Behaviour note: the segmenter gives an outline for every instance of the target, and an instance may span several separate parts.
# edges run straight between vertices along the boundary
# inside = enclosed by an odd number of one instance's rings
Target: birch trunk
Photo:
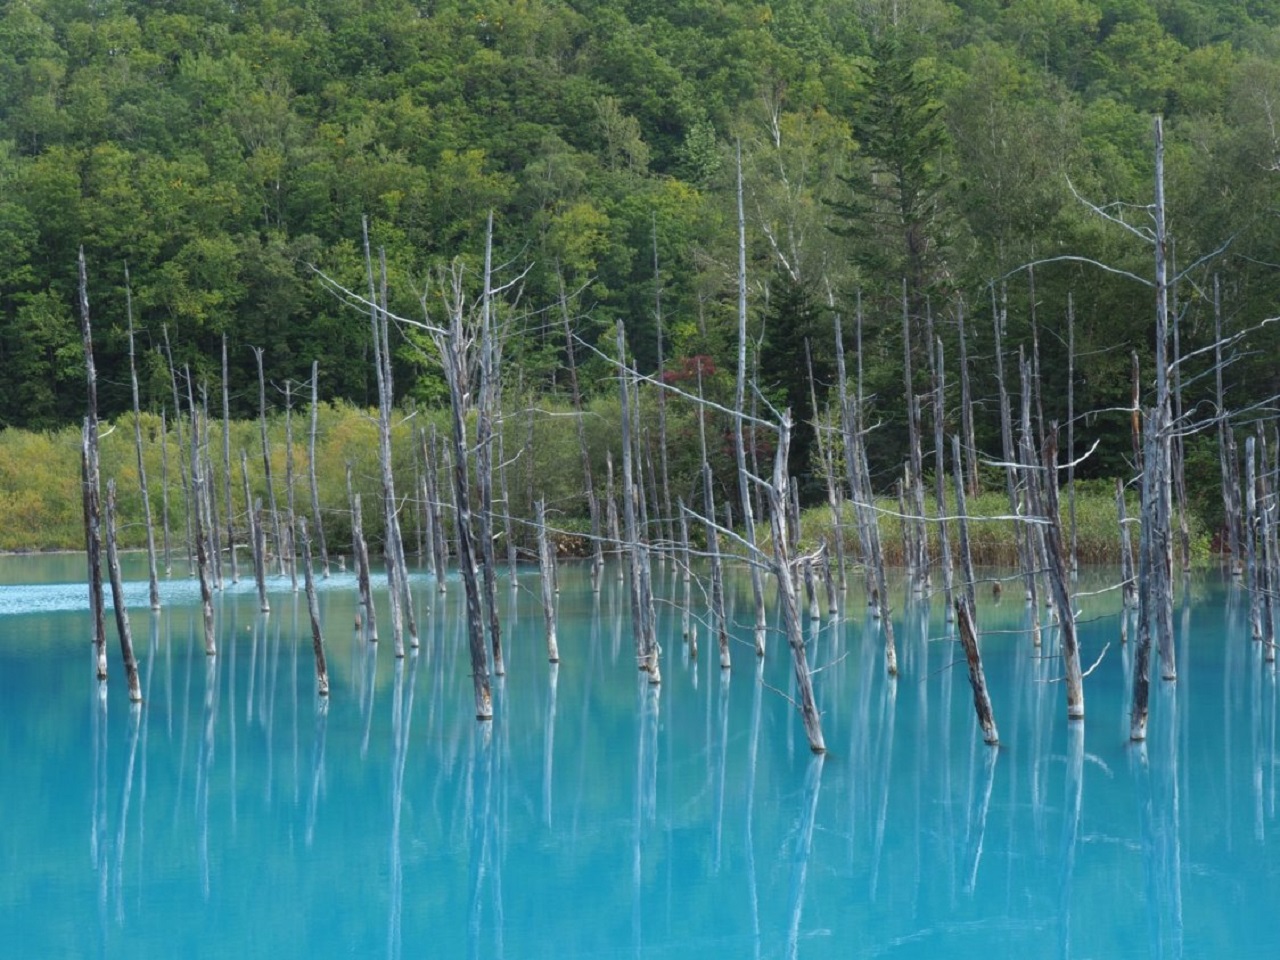
[[[139,478],[139,484],[146,530],[146,540],[150,607],[154,611],[161,609],[161,600],[159,591],[154,524],[151,510],[147,477],[143,453],[143,441],[140,417],[139,387],[135,359],[135,346],[131,290],[128,267],[125,272],[129,356],[135,447]]]
[[[87,409],[82,432],[82,492],[90,609],[98,680],[106,680],[107,674],[105,612],[101,570],[101,551],[102,547],[97,399],[97,380],[93,349],[87,282],[87,267],[82,247],[78,253],[79,299],[83,354],[86,367]]]

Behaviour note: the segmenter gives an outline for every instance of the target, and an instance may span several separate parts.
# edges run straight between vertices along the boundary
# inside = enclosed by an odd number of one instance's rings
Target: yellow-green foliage
[[[68,428],[52,433],[0,430],[0,550],[78,549],[83,546],[79,429]],[[533,534],[522,521],[532,516],[531,496],[547,499],[553,526],[569,530],[585,530],[587,513],[575,418],[569,405],[544,398],[525,403],[508,397],[512,411],[499,421],[509,498],[494,509],[510,511],[516,541],[528,545]],[[323,402],[318,410],[317,478],[327,540],[335,551],[348,548],[350,525],[345,473],[350,463],[354,490],[363,496],[366,533],[374,543],[381,539],[383,524],[375,412]],[[185,533],[186,496],[181,477],[189,456],[189,424],[182,424],[183,449],[172,421],[163,435],[159,416],[143,414],[141,424],[152,514],[159,531],[166,492],[174,544],[180,544]],[[101,479],[117,481],[122,546],[139,547],[146,543],[131,414],[117,422],[101,424]],[[451,423],[444,409],[397,411],[392,432],[397,495],[408,504],[400,518],[410,544],[418,521],[419,431],[435,431],[444,450],[452,447]],[[1112,486],[1100,481],[1077,484],[1076,508],[1078,555],[1082,563],[1115,563],[1119,556],[1119,539]],[[990,490],[969,501],[970,537],[975,563],[1013,564],[1017,557],[1013,523],[1003,518],[1009,511],[1004,491]],[[676,400],[666,406],[672,493],[699,509],[697,421],[688,402]],[[607,457],[613,455],[616,494],[620,477],[619,401],[612,395],[593,400],[583,420],[597,493],[605,495]],[[245,510],[239,452],[247,455],[253,497],[267,501],[258,421],[231,423],[233,525],[243,543]],[[308,467],[310,412],[305,406],[293,414],[294,507],[310,515]],[[280,510],[287,506],[284,414],[276,414],[269,422],[273,481]],[[902,541],[897,502],[881,500],[881,539],[889,564],[902,563]],[[210,424],[210,451],[220,530],[226,527],[221,422]],[[725,478],[734,476],[725,448],[725,425],[709,415],[706,432],[723,497]],[[802,540],[811,547],[831,529],[831,514],[825,506],[808,510],[802,518]],[[641,434],[657,446],[657,408],[650,397],[640,408]],[[844,531],[850,553],[858,548],[852,508],[845,504]],[[441,461],[438,482],[441,499],[450,502],[452,478]],[[1203,532],[1192,528],[1197,556],[1208,552]],[[1068,496],[1062,491],[1064,537],[1068,530]],[[468,443],[475,444],[475,417],[467,423]],[[930,524],[932,548],[936,553],[937,525]],[[500,478],[494,477],[494,498],[501,500]],[[950,542],[956,547],[959,534],[952,525]],[[1137,505],[1130,497],[1129,516],[1137,515]],[[168,484],[163,482],[167,454]],[[935,515],[931,496],[927,513]]]

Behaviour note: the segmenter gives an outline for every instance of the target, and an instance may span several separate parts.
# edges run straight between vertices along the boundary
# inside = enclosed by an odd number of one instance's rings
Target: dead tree
[[[249,539],[256,585],[259,598],[259,608],[262,613],[268,613],[270,608],[265,581],[266,572],[265,547],[265,534],[261,527],[261,500],[256,502],[252,499],[247,462],[247,453],[241,448],[241,471],[246,508]]]
[[[128,330],[129,356],[134,428],[135,449],[139,476],[139,485],[143,509],[143,518],[145,522],[150,606],[152,610],[159,610],[161,606],[158,579],[155,537],[143,451],[143,443],[140,413],[139,386],[135,358],[135,347],[131,289],[128,269],[126,265],[125,276],[126,310]]]
[[[477,520],[480,561],[483,574],[484,600],[492,652],[493,671],[498,677],[506,674],[502,648],[502,633],[496,597],[496,562],[493,546],[492,520],[493,492],[493,423],[496,412],[498,351],[494,334],[492,272],[493,212],[489,212],[486,230],[482,294],[480,308],[479,401],[477,407],[477,429],[476,462],[479,508]]]
[[[621,374],[619,379],[621,404],[622,494],[634,636],[638,667],[649,674],[650,683],[661,683],[658,649],[651,622],[651,588],[648,580],[651,575],[648,546],[641,537],[638,523],[631,409],[633,403],[627,368],[626,337],[621,319],[616,324],[616,340]]]
[[[200,590],[206,656],[214,656],[217,652],[213,618],[211,568],[206,522],[203,507],[205,496],[205,479],[202,464],[200,414],[194,403],[190,373],[186,372],[189,408],[191,415],[191,438],[190,463],[192,496],[191,501],[197,572]]]
[[[1076,633],[1075,615],[1069,588],[1069,573],[1065,559],[1065,547],[1061,528],[1057,478],[1058,425],[1054,422],[1046,433],[1042,454],[1042,472],[1038,478],[1033,475],[1030,485],[1036,513],[1043,517],[1047,578],[1051,595],[1058,617],[1064,667],[1068,720],[1078,720],[1084,717],[1083,679]]]
[[[230,452],[230,413],[227,340],[225,332],[221,339],[222,386],[222,402],[223,424],[222,434],[223,448],[223,470],[226,530],[226,537],[230,558],[231,577],[233,584],[239,581],[234,524],[231,457]],[[249,505],[246,501],[246,512]]]
[[[193,570],[192,497],[189,470],[183,469],[183,459],[186,454],[186,443],[184,438],[182,422],[182,403],[178,385],[177,373],[166,324],[162,329],[166,359],[168,364],[170,385],[172,393],[178,457],[178,469],[184,495],[184,513],[186,537],[185,544],[188,572]]]
[[[540,498],[535,505],[540,569],[540,582],[542,603],[544,615],[548,658],[551,663],[558,663],[560,659],[557,640],[557,618],[554,585],[555,578],[554,569],[555,559],[548,535],[546,520],[546,501]]]
[[[754,549],[756,540],[752,500],[748,477],[743,428],[743,415],[745,408],[745,394],[747,347],[747,297],[746,240],[741,151],[739,142],[737,152],[738,277],[737,281],[738,303],[738,336],[737,375],[735,389],[734,448],[738,477],[738,493],[743,514],[744,534],[749,548]],[[751,565],[750,574],[755,612],[754,642],[757,655],[764,656],[767,625],[761,576],[757,566]]]
[[[591,580],[593,592],[598,593],[604,564],[603,551],[603,538],[599,502],[595,492],[590,456],[586,436],[575,354],[575,340],[571,327],[568,305],[562,274],[557,270],[559,286],[562,322],[564,328],[567,363],[572,403],[575,415],[575,425],[583,471],[584,489],[590,519],[592,542],[592,557]]]
[[[329,577],[329,559],[320,505],[317,477],[316,454],[318,426],[318,359],[312,363],[311,386],[311,403],[308,457],[312,519],[319,548],[324,579]]]
[[[131,632],[118,555],[116,537],[116,488],[114,480],[109,480],[107,489],[106,512],[106,539],[108,566],[115,614],[123,663],[127,677],[129,699],[136,704],[142,700],[137,663],[134,653]]]
[[[1225,407],[1223,379],[1224,362],[1222,354],[1222,320],[1221,297],[1219,278],[1215,273],[1213,287],[1215,343],[1214,348],[1215,397],[1216,401],[1215,412],[1217,427],[1227,540],[1233,574],[1239,578],[1244,568],[1241,553],[1241,526],[1239,492],[1240,484],[1235,441]]]
[[[284,571],[285,554],[284,543],[272,476],[270,444],[268,434],[265,377],[263,359],[263,348],[251,347],[257,366],[259,386],[259,419],[264,471],[264,480],[271,517],[273,536],[273,544],[276,551],[280,572]]]
[[[87,267],[82,247],[78,256],[80,317],[84,359],[86,364],[87,408],[82,435],[82,492],[88,573],[89,603],[93,627],[97,677],[104,681],[107,676],[105,614],[101,570],[101,554],[102,550],[96,368],[94,360],[88,294]]]
[[[303,563],[305,590],[312,633],[318,695],[326,698],[329,694],[329,684],[323,637],[314,578],[311,544],[307,529],[306,517],[298,516],[295,520]]]

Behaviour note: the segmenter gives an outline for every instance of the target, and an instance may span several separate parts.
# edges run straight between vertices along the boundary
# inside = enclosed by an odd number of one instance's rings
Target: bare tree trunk
[[[158,579],[154,524],[151,510],[147,478],[143,453],[143,442],[140,415],[139,387],[136,366],[131,287],[127,265],[125,271],[127,319],[135,446],[139,477],[139,484],[144,516],[148,565],[149,598],[151,610],[159,610],[161,606]]]
[[[78,253],[79,299],[83,353],[86,366],[87,407],[82,436],[82,483],[90,610],[93,627],[97,678],[103,681],[107,676],[105,606],[102,587],[101,562],[102,537],[101,521],[96,368],[94,359],[87,287],[87,267],[82,247]]]
[[[568,306],[562,275],[556,270],[560,288],[560,299],[565,336],[566,352],[573,408],[575,413],[575,425],[583,471],[584,489],[590,518],[593,547],[591,580],[593,592],[599,593],[604,562],[603,553],[603,539],[599,503],[595,492],[589,450],[586,437],[575,355],[575,342],[571,327]]]
[[[232,473],[230,449],[230,439],[231,425],[230,416],[227,338],[225,332],[221,339],[222,401],[223,480],[226,529],[226,539],[230,557],[231,578],[233,584],[238,583],[239,577],[234,526],[234,515]],[[250,508],[246,501],[246,511]]]
[[[298,516],[295,520],[303,563],[305,590],[312,633],[318,695],[324,697],[329,696],[329,684],[317,595],[315,590],[311,543],[308,533],[306,517]]]
[[[246,452],[241,448],[241,470],[246,508],[249,538],[253,562],[254,573],[259,599],[260,611],[267,614],[270,609],[265,582],[266,568],[265,547],[265,532],[261,529],[260,500],[256,504],[251,495]]]
[[[679,526],[681,539],[682,561],[681,576],[683,583],[682,622],[682,636],[688,644],[689,656],[691,660],[696,660],[698,651],[696,626],[692,623],[691,612],[692,597],[691,593],[692,585],[690,537],[687,513],[683,498],[678,498]]]
[[[288,569],[293,593],[298,591],[297,567],[297,551],[295,541],[295,534],[297,513],[295,499],[294,464],[294,449],[292,425],[292,383],[287,378],[284,385],[285,403],[285,475],[287,516],[284,531]]]
[[[272,477],[270,445],[268,434],[265,379],[263,360],[263,348],[251,347],[256,360],[259,384],[260,431],[264,469],[264,480],[271,517],[274,549],[276,550],[280,573],[284,573],[285,553],[285,544],[281,526]]]
[[[630,556],[630,579],[633,621],[638,666],[649,674],[650,683],[661,683],[657,643],[652,630],[651,612],[650,565],[647,544],[642,540],[638,524],[631,411],[633,403],[628,375],[624,372],[620,379],[622,438],[622,499],[627,542]],[[625,334],[622,320],[617,320],[616,337],[619,360],[625,370],[627,359]]]
[[[1241,575],[1243,568],[1241,552],[1241,530],[1238,469],[1236,462],[1234,441],[1225,405],[1223,378],[1221,293],[1219,278],[1215,273],[1213,294],[1214,308],[1214,362],[1217,430],[1228,550],[1230,554],[1233,574],[1237,577]]]
[[[1252,640],[1258,643],[1263,639],[1262,614],[1262,593],[1264,578],[1260,567],[1259,534],[1260,529],[1257,493],[1255,438],[1249,435],[1245,440],[1244,464],[1245,468],[1245,517],[1244,534],[1248,590],[1250,598],[1249,615]]]
[[[946,456],[944,434],[945,404],[945,372],[943,347],[941,337],[931,344],[936,352],[936,360],[931,364],[934,393],[933,401],[934,409],[933,415],[935,450],[935,495],[938,518],[939,544],[939,560],[943,576],[944,596],[948,619],[952,618],[954,586],[945,494],[945,466]]]
[[[1030,486],[1035,502],[1035,511],[1046,519],[1044,530],[1046,543],[1047,577],[1051,594],[1058,616],[1064,667],[1068,720],[1078,720],[1084,718],[1084,703],[1081,666],[1076,633],[1075,615],[1069,588],[1069,575],[1064,559],[1065,552],[1061,528],[1057,480],[1057,426],[1055,422],[1047,431],[1042,456],[1043,479],[1040,483],[1033,479]]]
[[[353,520],[353,551],[360,602],[365,612],[365,622],[367,635],[370,642],[377,642],[379,638],[375,605],[372,597],[370,564],[367,543],[364,535],[361,496],[350,493],[350,467],[348,464],[348,488]]]
[[[719,533],[715,523],[716,511],[712,473],[708,458],[704,408],[699,404],[698,414],[701,458],[701,471],[703,491],[703,505],[708,554],[710,559],[712,628],[717,640],[720,668],[727,669],[731,668],[731,653],[727,628],[722,563],[719,546]],[[699,399],[701,400],[702,386],[701,369],[698,378]]]
[[[1137,587],[1131,536],[1128,523],[1124,484],[1120,478],[1116,478],[1116,501],[1121,547],[1121,573],[1123,584],[1123,603],[1126,610],[1135,606],[1137,601]]]
[[[129,699],[136,704],[142,700],[137,663],[134,653],[130,625],[120,569],[116,540],[116,492],[115,481],[111,479],[108,483],[106,506],[106,541],[108,565],[114,608],[122,655],[128,686]]]
[[[790,566],[791,562],[788,547],[789,539],[786,520],[787,502],[787,465],[791,425],[790,412],[786,411],[781,416],[772,482],[767,489],[772,527],[774,573],[777,580],[782,618],[791,651],[799,708],[811,751],[816,754],[825,753],[825,746],[820,717],[813,691],[811,676]]]
[[[1039,648],[1042,644],[1038,588],[1037,568],[1045,566],[1047,562],[1043,545],[1043,532],[1038,524],[1024,523],[1020,534],[1025,538],[1025,556],[1027,560],[1026,577],[1027,599],[1031,616],[1033,639],[1033,645]],[[1020,460],[1027,474],[1026,485],[1028,500],[1032,501],[1036,498],[1035,477],[1038,467],[1033,438],[1030,412],[1033,377],[1021,347],[1019,353],[1019,366],[1021,390]],[[1033,504],[1029,508],[1033,515],[1041,512]],[[1058,519],[1056,515],[1049,520],[1055,523]]]
[[[1133,742],[1146,740],[1149,711],[1149,678],[1152,636],[1151,626],[1154,614],[1151,596],[1151,566],[1155,558],[1151,546],[1152,526],[1147,520],[1146,506],[1154,497],[1153,488],[1157,481],[1154,472],[1144,469],[1142,477],[1143,519],[1139,552],[1137,636],[1133,670],[1133,687],[1130,723],[1130,737]],[[1145,463],[1154,463],[1157,459],[1156,447],[1157,437],[1149,422],[1155,419],[1155,411],[1149,411],[1146,417],[1148,424],[1142,435],[1144,439],[1143,459]]]
[[[324,579],[328,579],[330,572],[330,565],[320,505],[316,465],[316,453],[318,426],[318,359],[312,363],[311,388],[311,402],[308,456],[312,520],[319,547]]]
[[[1007,317],[1003,290],[998,304],[994,286],[992,286],[992,298],[995,370],[999,395],[1002,448],[1002,457],[1005,464],[1006,489],[1011,514],[1020,514],[1017,472],[1013,465],[1018,458],[1017,449],[1014,445],[1010,399],[1006,384],[1002,343],[1004,327]],[[1017,531],[1015,537],[1019,568],[1023,575],[1027,602],[1034,602],[1033,559],[1028,555],[1025,531]],[[1039,637],[1037,632],[1035,639],[1038,646]]]
[[[536,520],[539,551],[541,595],[545,622],[548,658],[551,663],[558,663],[560,659],[557,640],[557,619],[555,593],[553,584],[555,579],[554,569],[555,559],[549,540],[546,522],[545,500],[539,499],[536,504]]]
[[[1074,575],[1078,569],[1078,536],[1075,489],[1075,414],[1074,393],[1075,359],[1074,308],[1072,294],[1068,291],[1067,314],[1068,339],[1067,410],[1067,439],[1069,520],[1070,534],[1069,570]]]
[[[478,522],[478,539],[484,587],[484,598],[495,675],[504,676],[505,668],[502,647],[502,633],[496,598],[496,563],[493,546],[492,522],[493,482],[492,455],[492,439],[497,377],[496,350],[493,328],[492,279],[492,256],[493,214],[490,210],[486,231],[483,286],[481,309],[481,338],[480,373],[476,455],[479,503]]]
[[[977,718],[983,733],[984,743],[994,746],[1000,742],[979,651],[977,633],[972,614],[967,598],[958,598],[954,600],[959,637],[965,654]]]
[[[666,407],[666,391],[660,388],[657,393],[660,467],[661,471],[661,489],[663,512],[664,536],[668,542],[674,541],[674,528],[670,487]],[[655,282],[655,311],[657,362],[657,380],[662,383],[665,372],[664,338],[662,303],[661,299],[662,285],[659,263],[655,212],[653,235],[653,251]]]
[[[446,592],[447,574],[447,551],[438,480],[439,461],[438,450],[438,437],[433,423],[427,445],[428,456],[425,472],[428,502],[428,509],[433,533],[432,544],[433,565],[438,591],[441,595]]]
[[[207,382],[201,384],[200,390],[202,402],[201,407],[204,422],[202,451],[204,474],[206,479],[202,509],[206,520],[206,530],[210,556],[212,561],[214,589],[221,591],[223,587],[221,548],[218,540],[220,524],[217,506],[210,434],[212,422],[209,411]]]
[[[171,538],[170,533],[169,492],[168,463],[168,425],[165,411],[162,406],[161,413],[161,428],[160,432],[161,452],[162,527],[165,574],[166,578],[170,577],[172,573]]]
[[[174,422],[176,433],[178,456],[178,468],[183,488],[186,538],[185,545],[189,575],[193,570],[192,497],[189,472],[183,469],[182,462],[186,452],[186,445],[183,433],[182,420],[182,404],[178,386],[177,375],[166,324],[162,329],[166,356],[169,369],[174,408]]]
[[[745,409],[745,396],[747,345],[747,300],[746,239],[741,156],[741,146],[739,142],[737,154],[738,267],[738,342],[737,375],[735,391],[734,446],[738,477],[738,488],[744,524],[744,537],[750,549],[754,549],[756,544],[755,525],[748,477],[742,415]],[[764,656],[767,624],[761,576],[755,564],[749,567],[755,611],[755,648],[758,656]]]
[[[980,483],[978,471],[976,436],[974,424],[972,395],[969,376],[969,365],[964,306],[962,298],[957,305],[958,338],[960,359],[961,397],[961,414],[968,487],[970,497],[978,497],[980,490]]]
[[[186,373],[189,409],[191,414],[191,445],[190,458],[193,530],[195,542],[196,563],[200,589],[206,655],[215,656],[217,651],[213,619],[211,573],[206,520],[204,516],[205,486],[202,463],[200,413],[194,403],[189,369]]]

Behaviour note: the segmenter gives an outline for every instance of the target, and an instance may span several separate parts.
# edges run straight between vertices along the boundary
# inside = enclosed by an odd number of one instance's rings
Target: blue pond
[[[736,628],[733,669],[722,672],[702,626],[698,660],[687,657],[674,603],[660,604],[664,684],[651,688],[636,669],[623,586],[609,573],[597,599],[577,566],[562,569],[558,668],[547,664],[535,572],[501,588],[508,675],[495,686],[496,720],[475,722],[458,582],[440,596],[428,574],[416,577],[421,648],[398,662],[387,637],[374,646],[356,636],[354,578],[338,574],[319,585],[333,695],[317,699],[305,599],[275,579],[270,615],[259,615],[251,582],[229,585],[216,600],[220,655],[204,656],[194,580],[167,580],[163,612],[149,612],[140,559],[129,558],[131,616],[146,704],[130,708],[111,622],[111,679],[102,688],[93,677],[82,558],[68,556],[0,559],[0,814],[0,954],[28,957],[484,957],[488,958],[929,957],[1275,957],[1280,886],[1276,673],[1247,635],[1245,596],[1214,572],[1191,580],[1179,601],[1179,682],[1153,684],[1150,738],[1144,747],[1127,743],[1129,645],[1121,645],[1117,594],[1082,596],[1080,621],[1086,678],[1086,723],[1068,725],[1053,630],[1036,651],[1021,601],[980,602],[979,629],[1002,745],[991,750],[979,739],[965,669],[942,615],[943,603],[895,598],[901,678],[884,677],[880,631],[851,587],[845,620],[812,623],[809,644],[829,754],[812,758],[790,695],[790,658],[776,633],[763,663],[751,653],[746,584],[731,584],[729,601]],[[656,588],[674,599],[682,590],[671,567],[656,569]],[[1081,576],[1082,595],[1107,582],[1102,572]]]

